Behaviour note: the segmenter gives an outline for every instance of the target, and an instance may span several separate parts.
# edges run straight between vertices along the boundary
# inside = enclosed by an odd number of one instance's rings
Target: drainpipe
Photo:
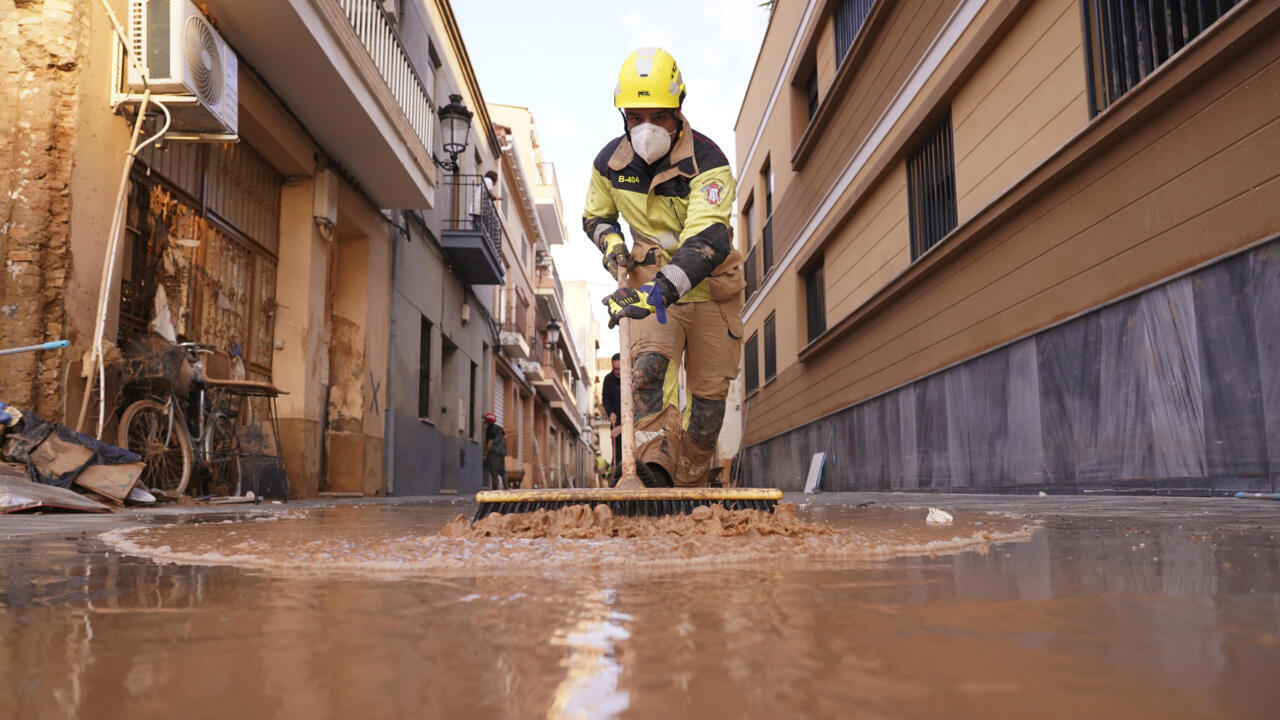
[[[386,479],[388,496],[394,495],[395,489],[394,463],[395,437],[393,405],[395,396],[393,392],[393,370],[396,348],[396,334],[394,322],[394,311],[397,295],[397,287],[396,283],[398,258],[399,234],[393,230],[392,237],[392,248],[390,270],[390,288],[388,318],[388,343],[385,380],[386,394],[384,428],[384,453],[383,466]],[[402,213],[401,218],[404,227],[399,227],[392,221],[393,228],[404,233],[406,242],[409,241],[408,218],[406,213]]]

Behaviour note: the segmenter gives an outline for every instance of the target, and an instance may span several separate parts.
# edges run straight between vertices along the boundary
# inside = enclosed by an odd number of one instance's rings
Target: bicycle
[[[189,419],[174,384],[164,393],[152,393],[129,404],[121,415],[117,444],[143,457],[146,466],[141,479],[148,488],[174,498],[181,496],[188,487],[194,466],[197,462],[208,472],[211,488],[225,489],[229,495],[239,495],[241,488],[239,456],[235,430],[237,411],[214,405],[203,371],[202,355],[212,354],[215,348],[200,343],[184,342],[177,345],[185,351],[194,371],[191,394],[196,416]]]

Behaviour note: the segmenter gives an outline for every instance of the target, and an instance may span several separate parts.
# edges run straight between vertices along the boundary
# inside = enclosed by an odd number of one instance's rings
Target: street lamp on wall
[[[546,327],[548,343],[554,348],[559,343],[561,327],[553,318]]]
[[[439,160],[432,150],[432,159],[437,165],[456,174],[459,168],[457,157],[467,149],[470,129],[473,113],[463,104],[461,95],[450,94],[450,103],[440,108],[438,112],[441,124],[443,149],[451,158],[446,161]]]

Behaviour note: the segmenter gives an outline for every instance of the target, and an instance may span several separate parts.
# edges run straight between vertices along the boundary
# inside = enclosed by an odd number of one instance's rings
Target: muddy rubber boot
[[[666,488],[673,487],[673,483],[669,474],[661,465],[654,463],[637,462],[636,467],[637,475],[646,488]]]

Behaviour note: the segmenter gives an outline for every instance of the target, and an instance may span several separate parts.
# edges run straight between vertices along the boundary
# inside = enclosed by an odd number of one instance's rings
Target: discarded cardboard
[[[100,513],[112,512],[110,507],[67,489],[32,482],[27,478],[25,470],[20,468],[12,469],[8,466],[0,466],[0,514],[39,509],[53,509]]]
[[[55,475],[61,475],[83,468],[75,477],[74,483],[99,494],[123,503],[137,482],[146,465],[140,462],[111,465],[95,465],[85,466],[95,454],[93,450],[68,441],[52,432],[30,453],[31,461],[40,470]]]

